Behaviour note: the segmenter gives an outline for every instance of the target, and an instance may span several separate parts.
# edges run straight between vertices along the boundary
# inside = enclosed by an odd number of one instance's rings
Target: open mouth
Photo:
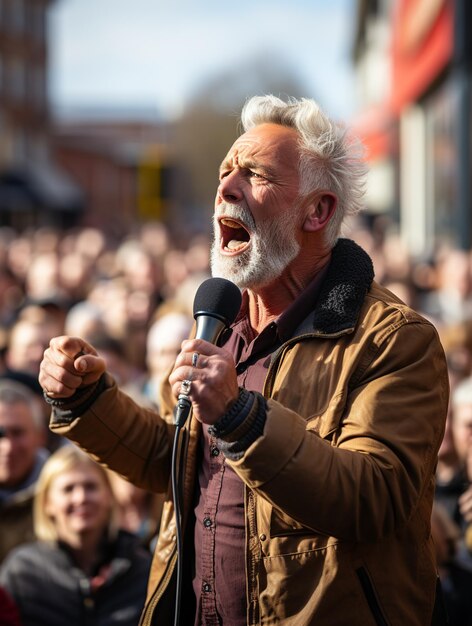
[[[239,222],[231,218],[224,217],[219,220],[219,224],[221,236],[221,248],[226,252],[233,253],[240,252],[249,246],[250,239],[250,235],[247,229]]]

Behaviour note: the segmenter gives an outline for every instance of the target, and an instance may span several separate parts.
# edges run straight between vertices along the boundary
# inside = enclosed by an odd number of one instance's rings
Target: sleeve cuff
[[[265,398],[257,392],[250,392],[241,388],[238,399],[222,417],[214,424],[208,428],[209,434],[218,440],[218,446],[227,457],[232,460],[238,460],[256,439],[263,434],[267,411],[267,406]]]
[[[86,412],[104,390],[110,386],[108,374],[103,374],[97,382],[79,389],[70,398],[51,398],[44,392],[44,399],[52,408],[52,423],[57,424],[66,424],[72,421]]]

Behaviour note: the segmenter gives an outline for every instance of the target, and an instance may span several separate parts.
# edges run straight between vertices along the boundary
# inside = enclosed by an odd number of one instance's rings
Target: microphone
[[[241,292],[237,286],[227,279],[215,277],[205,280],[198,288],[194,298],[193,315],[196,321],[196,338],[205,340],[212,344],[216,344],[223,331],[233,323],[240,309],[242,300]],[[184,425],[188,417],[191,406],[190,398],[185,394],[181,393],[178,397],[178,402],[175,409],[174,422],[179,428]]]
[[[231,325],[234,321],[239,311],[242,299],[240,290],[235,284],[228,280],[221,278],[210,278],[203,282],[199,287],[195,296],[193,308],[193,315],[197,323],[196,334],[196,338],[205,340],[213,344],[216,344],[223,330]]]

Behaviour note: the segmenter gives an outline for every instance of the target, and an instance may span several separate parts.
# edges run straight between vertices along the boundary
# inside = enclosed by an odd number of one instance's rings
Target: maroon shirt
[[[194,538],[195,546],[195,571],[193,586],[196,599],[196,626],[247,626],[245,538],[244,484],[235,472],[226,464],[223,453],[218,449],[217,442],[203,427],[201,443],[201,462],[199,466]],[[242,309],[232,329],[232,334],[224,346],[234,355],[239,386],[261,393],[272,353],[285,341],[291,337],[298,326],[314,308],[321,284],[326,272],[327,266],[316,277],[291,306],[276,320],[267,325],[258,336],[250,326],[247,315],[248,297],[244,293]]]

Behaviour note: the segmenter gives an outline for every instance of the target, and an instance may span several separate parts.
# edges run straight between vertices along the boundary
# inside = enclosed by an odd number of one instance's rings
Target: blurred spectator
[[[9,267],[13,273],[19,284],[25,285],[27,273],[33,257],[33,245],[31,239],[27,233],[23,233],[10,242],[7,253],[7,262]]]
[[[411,276],[412,266],[411,258],[409,254],[407,246],[398,233],[393,231],[386,234],[381,250],[383,254],[385,266],[384,267],[385,276],[381,280],[382,284],[388,281],[408,282]]]
[[[107,246],[106,238],[104,232],[96,228],[86,227],[75,233],[75,244],[73,248],[74,251],[81,256],[89,260],[92,264],[96,262],[106,250]]]
[[[415,296],[415,292],[414,288],[408,280],[404,279],[399,280],[388,280],[382,283],[383,285],[398,297],[403,302],[409,306],[415,309],[416,301]]]
[[[48,455],[48,451],[44,448],[45,434],[43,416],[37,400],[29,389],[14,381],[3,379],[0,382],[0,563],[12,548],[33,538],[32,504],[35,485],[40,471]]]
[[[48,339],[64,332],[64,326],[67,313],[69,306],[67,302],[58,298],[47,298],[43,300],[32,300],[27,298],[17,313],[17,321],[24,320],[42,326],[44,330],[44,336]]]
[[[101,332],[88,336],[88,340],[105,360],[107,365],[107,369],[112,375],[119,386],[135,399],[135,401],[142,404],[146,404],[146,399],[140,391],[144,378],[144,372],[133,365],[127,357],[125,342],[110,336],[105,332]]]
[[[445,433],[438,454],[438,462],[436,474],[436,483],[435,500],[446,510],[448,514],[457,524],[461,524],[461,518],[458,506],[458,501],[460,496],[467,487],[467,479],[465,473],[464,465],[460,458],[456,448],[453,430],[452,406],[450,405],[446,421]]]
[[[73,304],[81,301],[85,299],[93,281],[93,269],[90,260],[84,256],[74,252],[62,255],[58,270],[58,280],[60,285],[61,293]]]
[[[453,433],[455,446],[460,460],[464,469],[467,484],[467,488],[459,498],[459,509],[461,516],[468,528],[466,532],[466,541],[468,549],[472,552],[472,537],[471,532],[472,528],[471,524],[472,520],[472,470],[472,378],[469,377],[458,384],[453,393],[452,399],[453,415]]]
[[[164,259],[163,269],[164,273],[164,280],[163,295],[165,299],[172,299],[179,287],[189,275],[189,269],[186,263],[186,256],[184,251],[173,249],[168,252]]]
[[[7,326],[13,322],[17,310],[23,298],[23,292],[13,273],[7,265],[0,263],[0,324]]]
[[[127,335],[127,328],[128,324],[127,313],[127,308],[128,290],[125,282],[122,277],[116,277],[111,279],[102,280],[95,283],[88,296],[88,301],[91,303],[100,311],[101,317],[105,325],[105,329],[108,334],[119,339],[124,339]]]
[[[54,336],[50,334],[53,330],[46,322],[45,318],[41,316],[40,319],[19,319],[11,326],[8,337],[5,357],[6,365],[9,370],[22,372],[37,378],[39,371],[39,367],[44,351],[49,344],[50,339]]]
[[[159,294],[161,285],[160,284],[161,277],[155,260],[139,241],[135,239],[130,239],[123,243],[119,248],[116,255],[118,269],[128,287],[134,290],[143,291],[153,295],[157,298]]]
[[[170,303],[177,308],[188,315],[193,318],[193,305],[196,292],[201,283],[210,277],[209,270],[202,272],[193,272],[179,285],[172,299],[165,302]]]
[[[60,334],[63,334],[63,328],[56,325],[53,317],[48,316],[45,310],[40,307],[32,306],[21,311],[19,317],[9,330],[5,351],[5,367],[1,377],[17,381],[27,386],[36,396],[42,411],[43,423],[47,433],[46,448],[54,449],[59,445],[60,439],[46,427],[49,418],[50,408],[43,398],[42,391],[38,381],[39,367],[43,354],[56,330],[60,330]]]
[[[455,249],[444,249],[439,254],[437,260],[437,281],[436,288],[423,298],[421,309],[429,316],[444,324],[453,324],[468,319],[472,319],[472,279],[469,253],[464,251]]]
[[[40,300],[47,298],[55,298],[60,296],[61,292],[59,284],[59,258],[55,252],[49,252],[33,256],[29,265],[26,271],[25,284],[26,292],[31,299]]]
[[[161,383],[172,367],[179,352],[183,340],[189,337],[194,321],[188,314],[170,310],[163,314],[152,324],[147,335],[146,354],[146,363],[148,371],[148,377],[144,385],[143,390],[146,397],[158,406]]]
[[[151,551],[151,545],[157,534],[159,527],[164,498],[164,494],[157,494],[146,491],[129,482],[114,472],[110,472],[110,479],[114,494],[117,500],[119,511],[119,515],[118,519],[120,528],[132,533],[138,537],[142,546]]]
[[[449,619],[448,626],[472,626],[472,595],[469,591],[472,587],[472,568],[470,563],[461,559],[459,546],[461,537],[460,529],[452,520],[446,510],[439,503],[434,503],[431,522],[431,530],[435,545],[440,578],[445,604]]]
[[[200,235],[192,239],[185,253],[185,261],[186,265],[193,274],[197,273],[198,274],[208,271],[210,264],[210,254],[211,242],[209,237]]]
[[[88,300],[84,300],[73,305],[69,310],[66,317],[64,325],[65,330],[65,334],[73,336],[80,336],[87,340],[87,338],[106,331],[106,326],[100,308]]]
[[[140,238],[144,248],[148,252],[156,259],[162,259],[172,246],[168,230],[164,224],[160,222],[150,222],[143,224]]]
[[[81,626],[86,623],[96,626],[136,626],[144,603],[151,556],[147,551],[140,547],[136,537],[117,528],[116,505],[107,472],[74,446],[64,446],[50,457],[40,475],[34,505],[34,526],[38,541],[19,547],[9,554],[0,571],[0,582],[11,595],[19,608],[23,626]]]
[[[43,416],[43,422],[46,432],[45,446],[52,452],[63,443],[64,439],[58,436],[47,427],[50,413],[50,407],[44,400],[42,390],[38,381],[39,362],[52,337],[64,334],[64,325],[65,311],[61,303],[51,302],[45,302],[39,305],[32,304],[22,307],[18,313],[17,321],[13,325],[8,335],[5,350],[5,367],[1,374],[3,378],[17,381],[25,385],[33,391],[38,400]]]
[[[455,383],[466,377],[472,375],[472,318],[444,326],[439,328],[440,338],[446,354],[450,376]]]

